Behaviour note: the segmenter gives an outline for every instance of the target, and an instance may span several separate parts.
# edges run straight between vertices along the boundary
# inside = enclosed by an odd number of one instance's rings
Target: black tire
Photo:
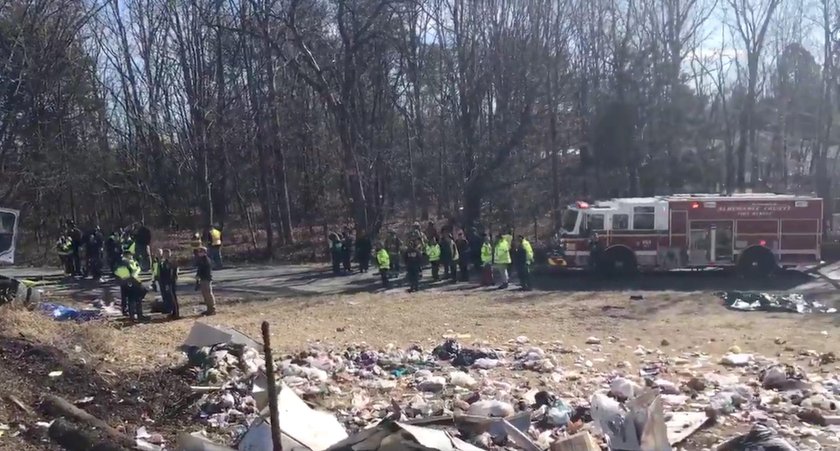
[[[623,248],[616,248],[605,251],[599,260],[598,265],[599,271],[603,276],[610,277],[624,277],[633,275],[637,273],[638,269],[637,263],[635,257],[631,251]]]
[[[742,276],[750,278],[765,278],[770,276],[778,270],[778,266],[772,253],[769,249],[763,248],[752,248],[743,253],[739,259],[738,264],[738,271]]]

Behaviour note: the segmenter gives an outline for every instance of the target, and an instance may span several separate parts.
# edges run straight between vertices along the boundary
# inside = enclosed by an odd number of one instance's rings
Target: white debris
[[[753,354],[728,353],[723,356],[721,360],[721,364],[729,366],[745,366],[750,364],[753,360]]]
[[[472,415],[506,418],[514,414],[514,409],[512,405],[508,403],[496,400],[481,400],[471,404],[468,413]]]
[[[474,367],[486,370],[492,369],[497,367],[500,365],[500,361],[496,359],[484,358],[480,358],[475,361],[473,365]]]
[[[621,377],[617,377],[610,384],[610,391],[616,398],[624,400],[634,398],[641,390],[641,386],[631,380]]]
[[[466,373],[458,371],[449,373],[450,383],[456,386],[466,388],[472,388],[477,385],[477,381],[473,377]]]

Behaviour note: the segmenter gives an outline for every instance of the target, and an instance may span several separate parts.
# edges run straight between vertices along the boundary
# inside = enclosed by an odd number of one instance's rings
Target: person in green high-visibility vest
[[[431,266],[432,277],[435,282],[440,280],[439,273],[441,254],[441,248],[437,241],[437,237],[431,237],[426,244],[425,251],[426,256]]]
[[[493,285],[493,273],[492,269],[493,255],[493,247],[491,243],[491,238],[486,232],[482,237],[483,242],[480,249],[481,273],[481,286],[489,286]]]
[[[132,251],[125,251],[122,260],[118,265],[115,271],[115,275],[119,281],[121,290],[122,303],[121,301],[123,315],[127,316],[132,320],[143,321],[149,318],[142,315],[142,301],[148,291],[143,286],[140,276],[141,269],[139,263],[134,259]]]
[[[376,258],[377,266],[379,269],[383,289],[387,289],[389,285],[389,274],[391,266],[390,255],[382,242],[379,242],[376,247]]]
[[[512,239],[512,235],[508,234],[501,234],[494,249],[493,254],[494,265],[497,273],[500,279],[500,284],[499,289],[506,289],[509,285],[509,281],[508,270],[511,263],[510,246]]]

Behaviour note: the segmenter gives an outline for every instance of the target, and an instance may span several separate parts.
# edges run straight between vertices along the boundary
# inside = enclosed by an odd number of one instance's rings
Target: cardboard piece
[[[600,447],[593,437],[588,432],[584,431],[573,435],[564,439],[561,439],[553,443],[550,448],[550,451],[601,451]]]
[[[670,444],[674,445],[683,441],[703,426],[709,420],[705,412],[673,412],[666,422],[667,433]]]
[[[322,451],[328,448],[333,444],[347,438],[347,433],[335,417],[331,414],[312,409],[287,386],[281,383],[279,389],[278,402],[281,436],[283,450],[312,451]],[[265,419],[269,415],[266,407],[262,412],[262,417],[254,422],[242,438],[238,447],[239,451],[272,451],[270,424]]]
[[[470,451],[480,451],[482,450],[457,438],[445,431],[421,427],[388,420],[383,420],[375,426],[365,429],[350,437],[333,445],[326,451],[399,451],[403,450]]]
[[[181,348],[186,349],[192,347],[207,347],[219,344],[229,343],[242,345],[259,350],[263,348],[262,344],[252,339],[246,335],[233,329],[221,326],[213,326],[200,322],[195,322]]]

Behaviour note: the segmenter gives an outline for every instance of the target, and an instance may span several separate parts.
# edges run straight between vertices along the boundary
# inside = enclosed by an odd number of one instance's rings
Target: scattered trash
[[[799,451],[787,441],[780,437],[776,431],[770,427],[760,423],[754,425],[748,433],[734,438],[722,444],[716,448],[716,451],[770,450],[775,451]]]
[[[488,349],[485,344],[462,344],[450,337],[436,347],[424,350],[415,344],[403,350],[392,345],[376,350],[362,344],[335,351],[314,343],[310,348],[276,360],[276,377],[279,387],[283,449],[348,451],[397,449],[460,450],[494,449],[515,450],[595,451],[607,441],[611,450],[666,450],[687,439],[711,419],[727,423],[769,421],[774,425],[784,416],[814,429],[840,423],[835,396],[840,396],[840,381],[824,365],[821,373],[807,377],[799,367],[779,364],[762,356],[742,353],[736,345],[718,361],[729,369],[711,366],[718,359],[692,350],[668,357],[662,351],[634,345],[639,362],[605,365],[612,353],[600,349],[627,340],[614,337],[586,340],[592,345],[581,349],[558,342],[540,342],[521,337],[507,341],[507,347]],[[201,325],[194,328],[185,350],[194,370],[193,392],[199,397],[196,414],[207,431],[226,440],[223,444],[236,443],[239,451],[271,451],[270,428],[265,419],[268,381],[262,356],[249,338],[229,329]],[[219,446],[190,437],[191,450],[219,450]],[[798,357],[814,367],[822,360],[820,352],[810,351]],[[146,443],[157,445],[147,431]]]
[[[498,355],[493,350],[478,350],[467,348],[463,348],[455,339],[451,338],[446,340],[443,344],[435,348],[432,353],[438,360],[451,361],[452,365],[459,367],[470,367],[479,360],[484,359],[498,359]],[[524,338],[527,342],[527,337]]]
[[[63,375],[63,371],[59,370],[58,370],[48,373],[48,375],[49,377],[54,378],[59,377]]]
[[[802,313],[836,313],[837,309],[828,307],[818,302],[806,300],[803,295],[796,293],[774,294],[769,293],[749,292],[732,291],[719,294],[727,307],[734,310],[745,311],[783,312]]]

